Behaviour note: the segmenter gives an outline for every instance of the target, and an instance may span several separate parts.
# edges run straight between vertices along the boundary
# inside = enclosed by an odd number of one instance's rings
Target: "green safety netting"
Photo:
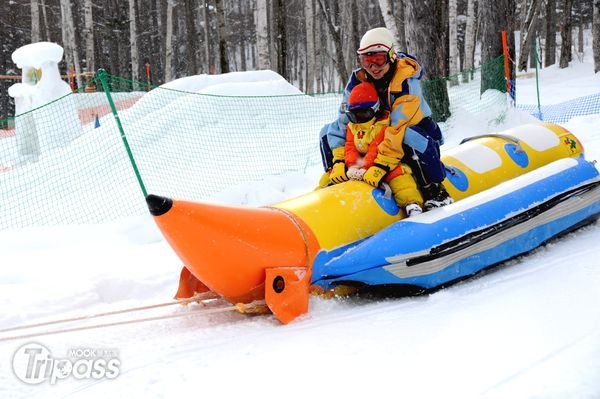
[[[0,139],[0,229],[47,225],[95,223],[148,214],[144,198],[149,193],[191,200],[214,200],[216,194],[241,183],[258,182],[268,176],[291,172],[301,172],[321,164],[318,137],[321,127],[337,116],[341,94],[261,96],[229,96],[205,94],[185,89],[185,80],[173,90],[173,85],[150,87],[147,82],[136,82],[101,71],[81,88],[52,102],[0,122]],[[422,82],[423,91],[438,121],[447,121],[455,114],[478,114],[495,108],[501,115],[507,108],[505,81],[501,57],[487,65],[486,82],[481,81],[481,67],[448,78]]]

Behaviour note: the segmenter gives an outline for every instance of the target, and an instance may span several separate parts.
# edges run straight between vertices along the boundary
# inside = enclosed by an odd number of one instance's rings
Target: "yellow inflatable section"
[[[483,135],[465,140],[462,144],[443,153],[442,159],[447,169],[447,177],[443,183],[450,194],[456,201],[483,191],[503,182],[538,168],[558,159],[570,157],[578,157],[583,151],[581,144],[575,136],[565,129],[555,124],[542,123],[524,125],[498,133]],[[305,222],[315,235],[321,248],[329,250],[370,236],[405,216],[392,199],[384,199],[381,190],[377,190],[362,182],[352,181],[343,184],[332,186],[271,206],[290,212]]]
[[[449,170],[444,186],[455,200],[459,200],[490,188],[500,183],[536,169],[559,159],[580,156],[583,152],[582,145],[575,136],[565,129],[557,125],[548,123],[524,125],[495,134],[484,135],[467,139],[460,145],[444,153],[442,160]]]

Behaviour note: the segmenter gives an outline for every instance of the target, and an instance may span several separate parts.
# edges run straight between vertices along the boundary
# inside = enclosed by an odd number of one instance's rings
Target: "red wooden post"
[[[147,85],[147,91],[150,91],[151,89],[151,73],[150,64],[147,62],[146,61],[145,67],[146,71]]]
[[[70,80],[71,88],[72,92],[75,92],[75,70],[74,65],[71,65],[70,76]]]
[[[502,43],[504,59],[504,69],[506,81],[506,86],[507,92],[512,99],[512,92],[511,88],[512,88],[510,77],[509,62],[509,56],[507,39],[507,35],[506,31],[502,31]]]

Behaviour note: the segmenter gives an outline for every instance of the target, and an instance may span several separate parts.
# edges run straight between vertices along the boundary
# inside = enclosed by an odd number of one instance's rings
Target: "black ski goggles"
[[[372,119],[376,114],[379,108],[379,100],[371,107],[362,107],[355,109],[351,110],[347,110],[345,113],[349,120],[353,123],[364,123]]]

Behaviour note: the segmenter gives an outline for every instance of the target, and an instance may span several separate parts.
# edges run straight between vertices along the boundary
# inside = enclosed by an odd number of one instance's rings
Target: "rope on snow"
[[[89,315],[85,315],[42,322],[12,327],[0,330],[0,333],[57,325],[79,321],[89,320],[97,318],[142,311],[162,307],[174,305],[186,305],[193,302],[197,302],[205,306],[219,297],[211,292],[197,294],[190,298],[181,299],[167,302],[100,313]],[[158,316],[139,318],[125,320],[112,322],[100,323],[92,325],[64,328],[53,330],[46,330],[18,335],[0,337],[0,342],[5,341],[71,332],[122,325],[151,321],[173,318],[189,316],[200,314],[210,314],[237,310],[242,311],[239,305],[224,305],[222,306],[207,308],[205,307],[194,311]]]

